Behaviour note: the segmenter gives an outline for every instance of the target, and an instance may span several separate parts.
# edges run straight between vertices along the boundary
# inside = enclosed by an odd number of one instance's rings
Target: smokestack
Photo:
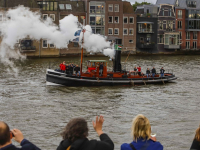
[[[122,44],[121,46],[122,40],[120,39],[116,39],[115,43],[117,44],[114,45],[115,49],[115,58],[113,68],[114,72],[121,72],[122,68],[121,70],[121,54]]]

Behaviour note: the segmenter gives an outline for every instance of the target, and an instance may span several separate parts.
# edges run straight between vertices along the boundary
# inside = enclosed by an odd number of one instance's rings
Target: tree
[[[135,4],[132,5],[134,10],[135,11],[138,5],[139,6],[146,5],[150,5],[151,3],[146,2],[142,2],[140,3],[136,1],[135,0]]]

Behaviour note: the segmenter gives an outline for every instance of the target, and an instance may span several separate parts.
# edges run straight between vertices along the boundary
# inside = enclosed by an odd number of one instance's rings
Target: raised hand
[[[100,115],[100,117],[96,116],[96,122],[93,121],[93,126],[95,130],[99,136],[103,133],[102,128],[104,120],[103,116]]]
[[[24,138],[22,132],[21,131],[17,129],[14,129],[10,131],[14,134],[14,135],[13,139],[17,142],[20,143],[21,143],[21,142]]]

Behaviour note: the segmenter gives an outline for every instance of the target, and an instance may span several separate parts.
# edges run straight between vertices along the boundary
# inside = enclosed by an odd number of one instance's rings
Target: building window
[[[113,12],[113,4],[109,4],[108,7],[108,12]]]
[[[64,10],[65,9],[64,4],[59,4],[59,6],[60,10]]]
[[[195,40],[193,43],[193,49],[197,49],[197,42]]]
[[[181,20],[182,16],[182,10],[178,10],[178,18],[180,18]]]
[[[83,24],[85,17],[86,16],[80,16],[80,23]]]
[[[173,21],[167,21],[167,28],[166,26],[167,31],[172,31],[173,29]]]
[[[56,2],[51,2],[39,1],[38,4],[41,9],[42,7],[42,10],[47,10],[50,11],[48,10],[52,11],[56,11],[58,7],[58,3]]]
[[[180,32],[180,36],[179,34],[180,39],[182,39],[182,32]]]
[[[147,9],[147,13],[149,13],[149,9]]]
[[[190,39],[190,32],[186,32],[186,39]]]
[[[172,9],[169,9],[169,16],[172,16]]]
[[[104,31],[104,27],[92,27],[92,33],[96,34],[105,35]]]
[[[108,23],[113,23],[113,18],[114,17],[110,16],[108,18]]]
[[[162,35],[157,36],[159,37],[158,43],[162,43],[163,45],[164,41],[164,36]]]
[[[117,28],[114,29],[114,34],[117,35],[119,35],[119,29]]]
[[[193,32],[193,39],[197,39],[197,32]]]
[[[178,29],[182,29],[182,21],[178,21]]]
[[[112,28],[108,28],[108,35],[113,35],[113,29]]]
[[[129,40],[129,43],[133,43],[133,40]]]
[[[129,29],[125,28],[123,30],[123,35],[128,35],[128,30]]]
[[[50,14],[50,19],[51,17],[52,21],[55,21],[55,14]]]
[[[133,35],[133,28],[129,28],[129,35]]]
[[[90,5],[89,9],[90,7],[90,11],[88,12],[93,13],[105,13],[105,6],[104,8],[105,4],[104,2],[91,1],[89,4]]]
[[[114,10],[115,12],[119,12],[119,5],[117,4],[114,5]]]
[[[129,17],[129,23],[132,24],[134,23],[134,17]]]
[[[49,44],[50,49],[51,48],[55,48],[55,45],[53,44]]]
[[[190,42],[188,41],[186,41],[186,49],[190,49]]]
[[[43,20],[46,20],[48,18],[48,14],[43,14]]]
[[[43,48],[48,48],[48,45],[47,40],[43,40],[42,45]]]
[[[162,8],[162,16],[164,16],[164,8]]]
[[[67,10],[71,10],[72,9],[71,4],[66,4],[66,8]]]
[[[189,7],[196,8],[196,1],[187,1],[187,6]]]
[[[163,30],[163,21],[160,21],[159,25],[159,29]]]
[[[144,42],[144,38],[142,37],[140,37],[140,43],[143,43]]]
[[[151,43],[151,34],[147,34],[146,41],[147,43]]]
[[[104,25],[105,21],[103,20],[105,19],[103,15],[90,15],[90,25],[95,25],[100,26]]]
[[[124,24],[127,24],[128,22],[128,17],[124,17]]]
[[[114,21],[115,23],[119,23],[119,17],[114,17]]]

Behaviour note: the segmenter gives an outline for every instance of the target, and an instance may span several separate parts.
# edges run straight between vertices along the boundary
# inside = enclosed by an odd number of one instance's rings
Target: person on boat
[[[161,77],[165,76],[164,75],[165,69],[164,71],[163,66],[160,70]]]
[[[66,64],[66,74],[69,74],[69,66],[70,65]]]
[[[147,78],[150,77],[150,72],[149,68],[147,68],[146,73]]]
[[[141,77],[141,66],[137,67],[138,71],[138,73]]]
[[[138,74],[137,73],[137,67],[135,65],[134,70],[134,75]]]
[[[64,61],[61,67],[61,72],[64,73],[66,69],[65,61]]]
[[[154,79],[154,77],[156,73],[156,68],[155,70],[154,66],[151,72],[152,72],[152,76]]]
[[[101,61],[99,68],[99,72],[101,77],[103,74],[103,63]]]
[[[73,75],[73,64],[70,64],[69,69],[69,74],[72,75]]]
[[[190,150],[200,150],[200,124],[199,126],[196,130],[195,136],[193,140],[192,144],[190,148]]]
[[[60,69],[60,72],[62,72],[62,70],[63,62],[59,65]]]
[[[9,126],[4,122],[0,121],[0,150],[40,150],[40,148],[39,148],[30,142],[28,140],[24,139],[24,137],[21,131],[17,129],[10,130]],[[11,139],[13,139],[21,145],[21,148],[19,148],[13,145]]]
[[[80,68],[77,64],[76,67],[75,66],[74,70],[77,77],[78,73],[80,77]]]
[[[97,133],[100,138],[101,141],[94,140],[90,140],[87,138],[88,134],[88,126],[86,120],[82,118],[75,118],[69,121],[61,135],[62,135],[63,139],[60,143],[60,144],[57,148],[57,150],[71,150],[69,149],[78,150],[114,150],[114,145],[113,141],[109,138],[109,136],[102,131],[102,128],[104,120],[103,116],[98,117],[97,115],[95,123],[93,120],[93,125],[94,129]]]
[[[122,144],[121,146],[121,150],[163,150],[163,146],[158,142],[156,141],[156,137],[152,137],[151,134],[151,128],[149,120],[143,115],[142,114],[138,114],[133,120],[132,122],[131,133],[132,138],[133,136],[133,140],[130,144],[126,143]]]

